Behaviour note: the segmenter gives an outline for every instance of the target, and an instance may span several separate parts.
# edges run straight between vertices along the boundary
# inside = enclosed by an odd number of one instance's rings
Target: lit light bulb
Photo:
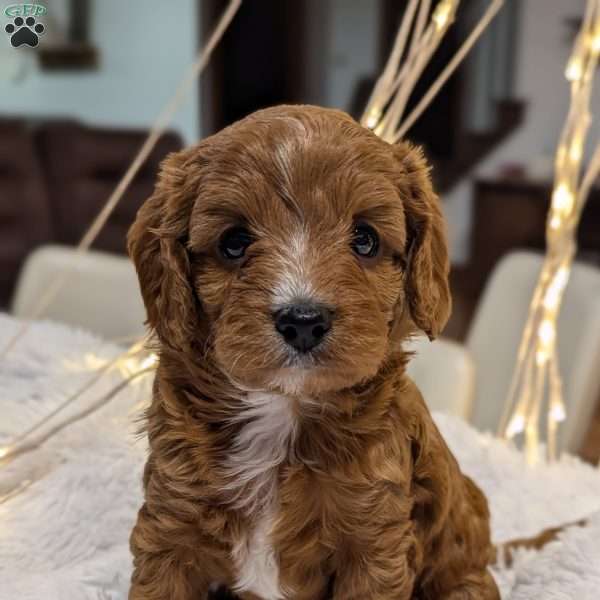
[[[555,230],[559,229],[561,226],[562,222],[561,218],[557,215],[553,215],[550,221],[550,227]]]
[[[557,286],[560,286],[560,289],[564,289],[568,282],[570,271],[570,269],[565,266],[561,266],[557,272],[554,282]]]
[[[146,357],[141,361],[140,366],[143,369],[149,368],[155,365],[158,361],[158,357],[156,354],[152,353]]]
[[[581,139],[577,137],[573,142],[570,148],[569,153],[569,158],[573,163],[577,163],[581,160],[583,152],[583,145]]]
[[[545,350],[538,350],[536,353],[536,362],[537,366],[543,366],[547,361],[549,357],[548,354]]]
[[[556,422],[563,422],[566,418],[566,411],[564,405],[561,401],[557,401],[552,407],[550,411],[550,415],[552,419]]]
[[[372,130],[376,127],[379,122],[381,116],[381,112],[379,109],[373,108],[370,112],[367,118],[366,122],[367,128]]]
[[[443,29],[449,21],[451,14],[452,8],[452,4],[450,0],[443,0],[437,4],[432,17],[438,31]]]
[[[540,325],[538,331],[538,336],[543,348],[547,348],[551,346],[555,338],[555,334],[556,332],[554,323],[548,319],[544,319]]]
[[[4,457],[8,454],[9,450],[9,448],[7,447],[0,447],[0,459]]]
[[[565,73],[567,79],[572,82],[577,81],[581,79],[583,75],[583,68],[582,63],[580,57],[577,55],[572,57],[567,66]]]
[[[561,183],[555,189],[552,196],[552,207],[563,214],[570,214],[574,204],[574,196],[572,192],[565,183]]]
[[[543,302],[544,307],[550,310],[554,311],[558,306],[560,299],[562,293],[567,284],[569,275],[569,270],[563,266],[557,272],[545,295]]]
[[[509,439],[524,431],[525,425],[525,419],[523,414],[519,413],[514,415],[509,424],[506,430],[506,435]]]
[[[600,29],[598,29],[591,37],[590,42],[590,46],[593,53],[600,53]]]

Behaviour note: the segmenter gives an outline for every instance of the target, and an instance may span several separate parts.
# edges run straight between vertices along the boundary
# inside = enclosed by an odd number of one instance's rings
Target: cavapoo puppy
[[[129,234],[129,251],[136,266],[150,326],[156,333],[160,359],[147,420],[150,453],[144,473],[145,501],[130,539],[135,564],[129,600],[204,600],[220,586],[235,598],[269,600],[496,600],[500,595],[487,567],[493,556],[486,499],[473,482],[462,473],[436,427],[418,390],[406,375],[402,341],[419,329],[434,338],[446,323],[450,309],[447,248],[439,205],[421,151],[405,143],[390,145],[340,111],[307,106],[284,106],[262,110],[164,161],[154,195],[143,205]]]

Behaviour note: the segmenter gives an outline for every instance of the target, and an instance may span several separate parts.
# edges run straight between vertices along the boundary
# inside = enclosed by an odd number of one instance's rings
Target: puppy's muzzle
[[[313,349],[321,343],[332,326],[333,316],[333,311],[325,306],[307,302],[303,302],[286,306],[276,311],[273,315],[276,330],[281,334],[285,342],[300,352],[305,353]]]

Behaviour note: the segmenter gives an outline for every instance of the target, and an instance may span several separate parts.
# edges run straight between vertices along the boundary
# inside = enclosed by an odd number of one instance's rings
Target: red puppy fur
[[[450,309],[447,248],[441,213],[421,151],[406,143],[390,146],[342,112],[307,106],[284,106],[260,111],[165,161],[154,194],[140,210],[129,234],[129,250],[137,269],[150,324],[157,336],[160,359],[146,425],[151,449],[144,475],[145,500],[130,540],[135,563],[129,600],[193,600],[206,598],[215,584],[226,585],[242,599],[341,600],[498,600],[498,590],[487,568],[493,555],[486,498],[459,467],[437,429],[417,388],[406,375],[402,341],[420,329],[434,338],[446,323]],[[288,307],[307,302],[326,309],[329,322],[318,331],[319,343],[310,349],[292,346],[288,329],[276,327],[275,316]]]

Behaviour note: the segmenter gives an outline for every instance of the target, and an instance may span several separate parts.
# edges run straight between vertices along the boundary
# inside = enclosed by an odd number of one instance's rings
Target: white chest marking
[[[233,494],[235,505],[244,511],[253,524],[252,530],[236,544],[232,553],[237,570],[236,591],[249,591],[267,600],[279,600],[284,598],[279,582],[279,569],[270,538],[278,507],[277,488],[278,467],[288,456],[295,433],[296,423],[290,399],[282,395],[259,393],[250,393],[247,398],[247,408],[239,418],[244,420],[249,419],[238,434],[234,444],[234,450],[228,461],[228,468],[231,478],[228,488]]]

